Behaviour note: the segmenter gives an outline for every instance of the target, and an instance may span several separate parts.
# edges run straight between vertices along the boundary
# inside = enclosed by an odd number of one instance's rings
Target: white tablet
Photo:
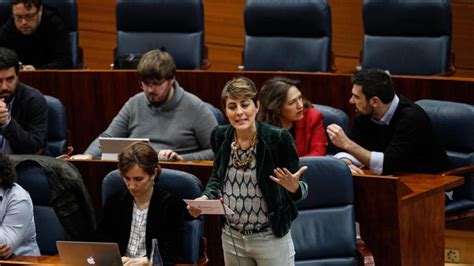
[[[135,142],[143,142],[149,144],[150,144],[150,142],[148,138],[113,138],[99,137],[99,141],[102,152],[101,160],[117,160],[118,158],[118,154],[125,148],[131,144]]]

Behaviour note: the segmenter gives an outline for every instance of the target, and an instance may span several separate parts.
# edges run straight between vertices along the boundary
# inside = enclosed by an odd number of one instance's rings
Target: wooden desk
[[[15,256],[17,257],[11,259],[5,260],[0,260],[0,265],[68,265],[62,263],[60,257],[58,256]]]
[[[63,264],[59,256],[18,256],[14,258],[6,260],[0,260],[0,265],[39,265],[43,266],[52,265],[66,265],[70,266],[70,264]],[[175,264],[175,266],[193,266],[196,264]]]
[[[444,191],[463,184],[463,177],[429,175],[425,174],[407,174],[396,177],[369,175],[354,176],[354,185],[356,218],[360,225],[362,237],[373,254],[377,265],[442,265],[444,261]],[[100,196],[102,178],[110,171],[117,168],[116,162],[95,160],[89,161],[72,160],[71,162],[79,168],[93,200],[98,214],[102,208]],[[223,265],[223,261],[220,234],[220,220],[215,216],[206,216],[205,225],[205,235],[208,247],[207,251],[210,261],[209,265]],[[209,160],[202,162],[163,162],[159,164],[164,168],[169,168],[189,172],[197,176],[205,187],[212,170],[212,164]]]
[[[373,253],[376,265],[444,265],[444,229],[445,225],[444,206],[444,192],[464,183],[463,177],[430,175],[426,174],[408,174],[396,177],[368,175],[354,176],[354,184],[356,219],[360,225],[361,236],[369,249]]]

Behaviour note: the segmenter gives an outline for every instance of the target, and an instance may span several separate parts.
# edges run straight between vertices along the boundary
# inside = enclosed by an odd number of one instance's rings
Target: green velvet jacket
[[[293,139],[290,133],[286,130],[274,127],[257,121],[257,137],[258,141],[257,146],[257,182],[268,208],[268,214],[273,234],[277,237],[282,237],[287,234],[290,228],[292,220],[296,218],[298,213],[295,202],[305,198],[308,192],[307,184],[301,177],[299,182],[300,188],[296,193],[292,193],[269,178],[270,175],[274,175],[273,171],[276,167],[287,168],[290,172],[295,173],[299,168],[299,160]],[[212,132],[211,137],[211,142],[214,155],[214,162],[213,171],[203,195],[206,195],[210,199],[215,199],[221,196],[226,176],[227,168],[231,154],[231,144],[234,134],[234,129],[231,125],[217,126]]]

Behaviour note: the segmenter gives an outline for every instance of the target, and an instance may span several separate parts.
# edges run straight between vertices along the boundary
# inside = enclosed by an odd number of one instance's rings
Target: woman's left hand
[[[279,168],[274,169],[275,176],[270,176],[271,179],[279,184],[289,191],[289,192],[294,193],[298,191],[299,187],[299,181],[300,177],[302,174],[307,168],[307,166],[302,166],[296,173],[292,174],[288,169],[284,168],[283,169]]]

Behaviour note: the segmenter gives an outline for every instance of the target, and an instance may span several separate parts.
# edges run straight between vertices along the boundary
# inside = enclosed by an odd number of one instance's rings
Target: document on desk
[[[184,199],[185,202],[189,205],[199,209],[202,211],[201,214],[206,214],[227,215],[234,214],[234,213],[229,207],[224,204],[219,200],[198,200]],[[225,207],[225,211],[224,213],[224,209]]]

